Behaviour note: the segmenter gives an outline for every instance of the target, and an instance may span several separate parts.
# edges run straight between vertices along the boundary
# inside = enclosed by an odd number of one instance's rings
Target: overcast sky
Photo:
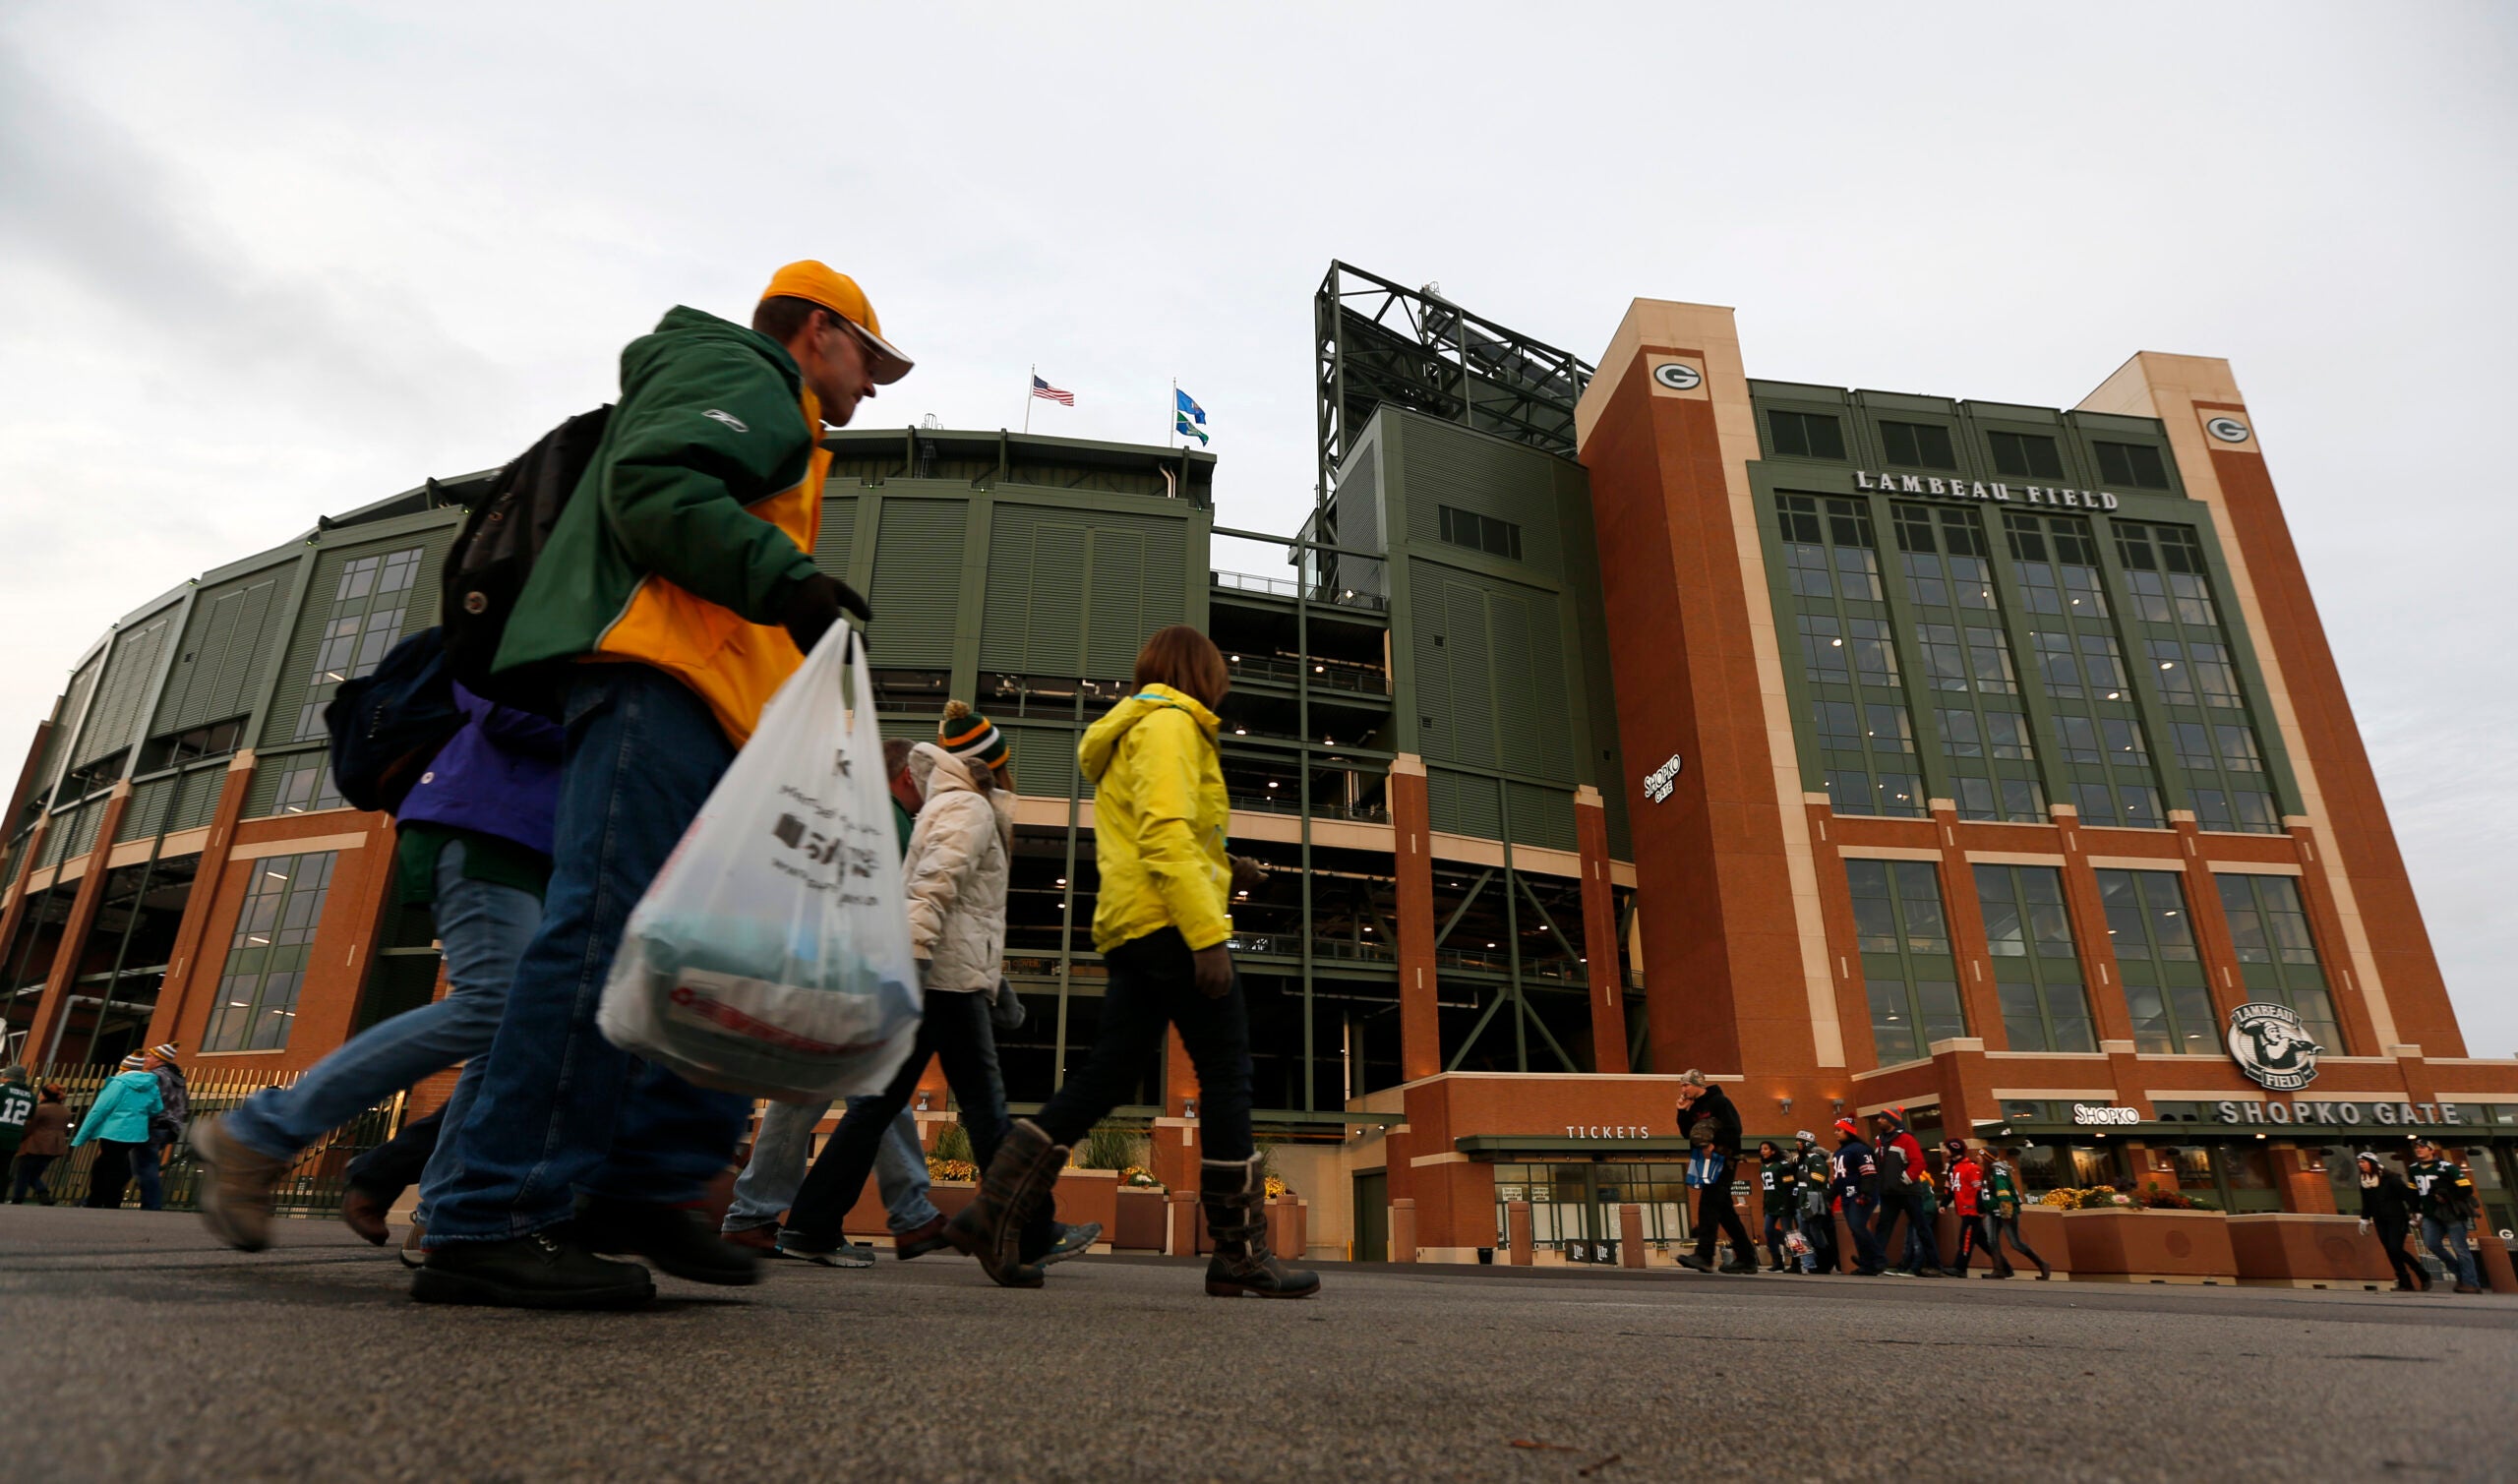
[[[1210,410],[1225,521],[1290,532],[1312,485],[1308,298],[1337,256],[1595,359],[1633,296],[1734,305],[1753,376],[2068,407],[2139,348],[2227,356],[2248,395],[2475,1054],[2518,1053],[2508,858],[2518,807],[2518,672],[2508,637],[2513,315],[2513,11],[2486,6],[1836,7],[916,5],[887,20],[851,6],[15,4],[0,9],[0,694],[8,771],[79,656],[114,619],[175,582],[421,480],[500,463],[560,418],[612,395],[617,349],[677,301],[741,316],[776,264],[813,255],[858,275],[918,370],[859,422],[1020,427],[1029,366],[1078,395],[1072,411],[1039,402],[1034,430],[1156,443],[1173,377]],[[1264,551],[1219,559],[1271,571]]]

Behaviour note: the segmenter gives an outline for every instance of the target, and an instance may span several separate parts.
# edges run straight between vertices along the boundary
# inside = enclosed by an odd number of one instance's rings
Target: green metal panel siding
[[[1092,584],[1088,591],[1089,611],[1084,675],[1096,678],[1123,678],[1133,674],[1134,659],[1155,626],[1147,623],[1148,576],[1144,523],[1130,522],[1126,525],[1103,524],[1092,531]],[[1176,560],[1169,566],[1176,573]]]
[[[223,789],[227,770],[223,767],[205,767],[183,775],[181,795],[165,825],[168,831],[191,829],[209,825],[214,817],[218,800]]]
[[[1429,819],[1432,830],[1497,840],[1502,834],[1501,807],[1497,782],[1490,778],[1462,774],[1439,768],[1428,769]]]
[[[1554,459],[1538,451],[1474,434],[1431,419],[1411,419],[1407,431],[1405,482],[1409,540],[1421,546],[1440,547],[1439,505],[1448,505],[1511,522],[1521,526],[1522,564],[1555,575],[1562,574],[1564,560],[1553,491]]]
[[[451,520],[442,528],[323,550],[295,621],[270,713],[266,718],[259,745],[267,749],[298,741],[300,711],[319,688],[314,668],[322,652],[326,630],[341,602],[337,596],[343,569],[352,561],[418,548],[423,552],[412,586],[395,595],[374,595],[360,611],[371,615],[398,605],[404,613],[397,629],[397,641],[436,623],[443,556],[455,531]]]
[[[853,548],[859,500],[856,496],[826,498],[823,503],[820,527],[813,555],[814,562],[820,570],[844,581],[849,578],[849,563]]]
[[[292,753],[277,755],[261,755],[256,758],[254,773],[241,812],[242,817],[255,818],[268,816],[272,813],[281,782],[301,753]]]
[[[883,667],[950,669],[960,601],[969,504],[961,500],[904,500],[885,498],[881,510],[869,602],[876,616],[870,630],[874,654]]]
[[[1493,656],[1488,634],[1485,592],[1469,582],[1446,579],[1440,585],[1443,621],[1442,647],[1451,699],[1449,716],[1438,716],[1437,739],[1441,745],[1428,747],[1427,756],[1486,767],[1496,766]]]
[[[1568,852],[1579,849],[1571,793],[1516,782],[1506,784],[1514,842]]]
[[[161,817],[167,813],[179,781],[175,778],[160,778],[136,786],[118,827],[115,838],[117,844],[145,838],[157,832]]]
[[[246,713],[253,704],[245,692],[274,634],[285,584],[294,571],[293,562],[236,578],[198,595],[150,735],[164,736]]]
[[[992,672],[1077,678],[1084,674],[1085,580],[1091,536],[1086,524],[1035,506],[1001,505],[994,509],[980,653],[982,668]]]
[[[128,745],[158,669],[157,664],[173,614],[163,611],[140,624],[117,635],[92,706],[70,759],[73,767],[83,766]]]
[[[1073,796],[1090,801],[1095,790],[1081,780],[1075,754],[1079,733],[1062,728],[1000,724],[1013,755],[1013,764],[1021,792],[1028,797],[1063,798]]]

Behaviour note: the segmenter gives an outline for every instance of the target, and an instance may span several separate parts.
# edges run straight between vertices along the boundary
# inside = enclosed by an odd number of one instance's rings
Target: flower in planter
[[[1283,1178],[1275,1174],[1269,1174],[1265,1179],[1264,1186],[1266,1198],[1274,1199],[1287,1193],[1288,1188]]]

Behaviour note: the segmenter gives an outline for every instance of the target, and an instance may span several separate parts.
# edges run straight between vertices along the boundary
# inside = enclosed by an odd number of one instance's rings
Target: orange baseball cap
[[[894,384],[913,368],[914,363],[882,337],[879,321],[861,287],[850,277],[813,259],[789,264],[776,271],[762,294],[762,301],[775,297],[793,297],[816,304],[846,320],[857,331],[869,354],[869,370],[876,385]]]

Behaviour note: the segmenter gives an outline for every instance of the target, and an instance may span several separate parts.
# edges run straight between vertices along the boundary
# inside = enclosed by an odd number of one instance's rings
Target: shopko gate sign
[[[2052,505],[2111,511],[2119,507],[2119,498],[2112,493],[2031,485],[2013,487],[2007,483],[1857,470],[1853,476],[1860,490],[1959,500]]]
[[[2226,1125],[2298,1125],[2413,1127],[2427,1125],[2464,1125],[2463,1111],[2453,1103],[2223,1100],[2214,1105],[2219,1122]]]

